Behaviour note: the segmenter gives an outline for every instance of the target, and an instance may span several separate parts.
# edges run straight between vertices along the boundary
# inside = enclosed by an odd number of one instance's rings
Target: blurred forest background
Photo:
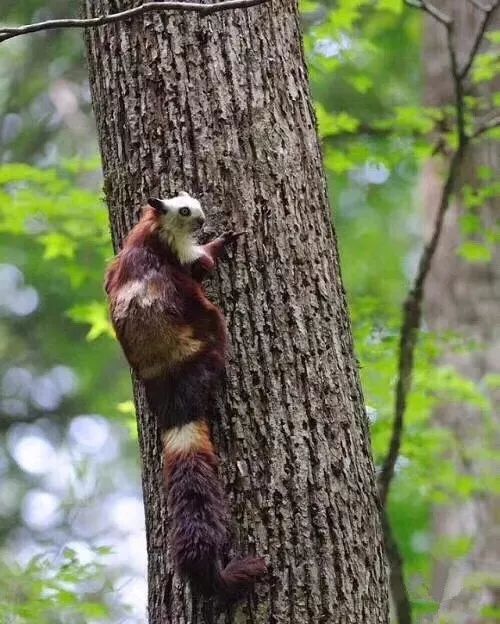
[[[145,622],[146,558],[138,452],[129,374],[108,322],[102,287],[103,269],[112,254],[81,34],[80,30],[45,32],[0,43],[0,623],[134,623]],[[446,57],[440,63],[435,40],[443,34],[400,0],[303,0],[302,5],[306,48],[330,190],[376,462],[380,466],[390,439],[401,310],[429,224],[429,187],[439,185],[439,163],[446,159],[446,148],[437,151],[433,130],[440,125],[446,136],[446,100],[434,93],[441,83],[429,69],[437,64],[448,71]],[[492,143],[496,130],[488,135],[489,153],[497,155],[475,167],[476,176],[465,181],[464,202],[453,208],[460,233],[438,262],[479,282],[487,274],[486,286],[477,294],[463,281],[452,297],[444,296],[454,280],[447,276],[433,284],[419,346],[403,445],[390,498],[389,514],[404,558],[404,567],[416,622],[500,622],[500,609],[494,602],[500,591],[499,571],[489,556],[494,550],[494,470],[499,427],[494,417],[500,374],[494,312],[484,322],[479,312],[460,319],[455,308],[467,294],[498,311],[498,234],[491,218],[483,219],[481,209],[498,201],[498,145]],[[12,25],[69,15],[68,3],[61,0],[2,0],[0,21]],[[498,72],[499,30],[488,34],[489,49],[478,57],[472,76],[485,97],[475,107],[498,108],[500,98],[487,86]]]

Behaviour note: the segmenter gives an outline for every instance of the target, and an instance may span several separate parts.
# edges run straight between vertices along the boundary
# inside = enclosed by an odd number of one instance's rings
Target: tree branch
[[[431,237],[423,249],[413,283],[403,305],[401,326],[398,351],[398,374],[395,392],[394,415],[390,443],[379,477],[379,491],[382,508],[382,524],[384,532],[386,551],[391,571],[391,591],[397,614],[398,624],[412,624],[412,613],[404,576],[403,561],[393,534],[387,512],[387,501],[402,443],[404,430],[404,420],[409,392],[411,391],[416,346],[421,326],[424,288],[440,238],[446,213],[449,208],[469,141],[477,137],[500,124],[498,117],[482,124],[469,136],[466,131],[465,116],[466,104],[465,100],[464,83],[477,54],[494,11],[500,4],[500,0],[495,0],[494,4],[486,8],[476,0],[471,0],[475,7],[483,10],[484,15],[464,66],[460,70],[454,38],[455,33],[453,19],[425,0],[404,0],[407,5],[424,11],[446,28],[446,40],[454,88],[456,120],[457,149],[452,154],[437,210]]]
[[[431,238],[424,248],[419,263],[416,277],[403,305],[403,315],[400,336],[398,362],[398,377],[396,386],[393,428],[388,452],[383,464],[379,479],[381,503],[385,507],[397,459],[399,455],[402,439],[407,398],[411,388],[415,348],[420,328],[424,285],[439,241],[445,214],[449,206],[452,194],[469,140],[477,137],[500,124],[500,119],[496,117],[480,126],[470,136],[466,134],[464,80],[476,55],[482,41],[493,12],[500,6],[500,0],[495,0],[494,4],[485,9],[485,15],[464,69],[459,70],[456,49],[454,43],[454,21],[425,0],[405,0],[406,4],[419,9],[429,14],[446,28],[447,46],[451,67],[455,93],[457,148],[452,156],[442,193]]]
[[[390,568],[390,580],[391,594],[393,598],[394,606],[397,616],[397,620],[399,624],[411,624],[412,620],[412,616],[411,605],[404,577],[404,561],[397,542],[393,534],[392,527],[388,517],[386,509],[381,509],[381,518],[384,540],[384,546]]]
[[[467,0],[468,2],[478,9],[483,11],[487,11],[491,8],[488,6],[486,6],[482,4],[479,0]]]
[[[479,137],[483,134],[495,128],[500,127],[500,115],[489,120],[484,122],[478,126],[471,136],[471,140]]]
[[[421,322],[421,312],[424,285],[439,241],[445,214],[449,206],[451,197],[467,145],[470,139],[475,138],[500,124],[500,119],[496,117],[482,125],[470,136],[466,135],[465,120],[465,108],[464,79],[472,64],[482,41],[493,12],[500,4],[498,0],[485,10],[485,15],[466,64],[461,71],[458,66],[457,54],[454,42],[454,27],[453,20],[439,11],[435,7],[424,0],[405,0],[406,4],[428,13],[446,28],[447,47],[449,55],[455,94],[456,128],[458,146],[452,157],[443,189],[431,238],[423,250],[414,282],[403,305],[403,315],[399,346],[398,367],[398,377],[396,386],[393,428],[388,452],[383,464],[379,480],[381,503],[385,507],[397,459],[399,455],[402,439],[407,399],[411,387],[414,362],[414,353]]]
[[[452,19],[447,15],[432,4],[426,0],[405,0],[405,4],[413,8],[419,9],[429,14],[440,23],[445,26],[446,26],[452,23]]]
[[[379,489],[381,504],[385,508],[390,487],[394,475],[395,465],[401,448],[407,399],[411,387],[414,364],[415,349],[421,322],[423,297],[425,282],[431,267],[433,258],[438,245],[444,221],[445,214],[449,207],[451,198],[463,159],[465,146],[456,150],[452,157],[441,196],[434,224],[432,236],[425,246],[419,261],[417,272],[412,287],[407,296],[403,308],[403,317],[399,344],[398,367],[398,377],[396,386],[393,428],[388,452],[383,464],[379,479]]]
[[[484,6],[475,0],[469,0],[473,5],[484,13],[475,38],[467,59],[459,73],[459,76],[461,81],[465,80],[472,66],[481,44],[488,26],[495,12],[500,7],[500,0],[497,0],[488,7]]]
[[[177,11],[182,12],[197,12],[203,17],[214,13],[228,10],[245,9],[268,2],[270,0],[225,0],[216,3],[206,4],[195,2],[184,2],[176,0],[169,1],[149,2],[121,12],[84,19],[72,18],[51,20],[15,27],[0,27],[0,43],[9,39],[22,35],[46,30],[66,28],[88,28],[95,27],[132,18],[153,12]]]
[[[459,149],[464,146],[466,141],[465,118],[465,107],[463,81],[460,75],[456,50],[454,44],[454,26],[452,22],[446,26],[447,40],[447,47],[450,60],[455,97],[455,106],[457,121],[457,134]]]

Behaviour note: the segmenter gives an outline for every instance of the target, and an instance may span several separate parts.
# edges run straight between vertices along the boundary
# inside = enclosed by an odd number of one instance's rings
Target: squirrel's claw
[[[225,244],[229,244],[235,242],[238,238],[246,233],[245,231],[235,232],[232,229],[221,234],[220,238],[224,241]]]

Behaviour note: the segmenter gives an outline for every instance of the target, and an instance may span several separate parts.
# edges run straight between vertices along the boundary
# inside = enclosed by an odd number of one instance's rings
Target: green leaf
[[[460,247],[458,252],[460,256],[469,262],[474,263],[486,263],[491,261],[492,257],[492,251],[485,245],[475,241],[465,241]]]
[[[474,540],[468,536],[465,535],[454,538],[441,538],[435,547],[435,552],[438,557],[454,559],[459,559],[463,558],[470,553],[474,546]]]
[[[335,114],[328,113],[321,104],[316,104],[316,113],[320,134],[322,137],[331,136],[342,133],[352,133],[356,131],[359,126],[359,120],[345,112],[342,112]]]
[[[311,13],[315,13],[320,7],[319,3],[317,1],[313,0],[300,0],[300,11],[302,14]]]
[[[398,15],[402,12],[403,8],[403,0],[378,0],[378,9],[389,11]]]
[[[344,173],[351,170],[353,168],[354,164],[353,160],[348,157],[346,153],[340,150],[334,150],[332,149],[327,151],[325,158],[325,163],[329,170],[336,173]]]
[[[371,78],[364,74],[357,74],[359,75],[350,76],[348,79],[349,83],[354,87],[356,91],[362,94],[367,93],[369,89],[373,87],[373,82]]]
[[[80,606],[82,611],[87,617],[91,618],[100,619],[109,615],[109,607],[103,603],[92,602],[88,602]]]
[[[472,73],[474,82],[478,83],[490,81],[497,75],[500,73],[500,58],[498,52],[486,52],[488,53],[479,54],[476,58],[475,65]]]
[[[460,224],[462,232],[466,235],[470,235],[475,234],[481,231],[482,227],[481,220],[478,215],[474,214],[464,214],[460,219]]]
[[[124,401],[117,404],[117,410],[121,413],[129,415],[134,415],[135,417],[135,406],[133,401],[129,400],[125,401]]]
[[[91,326],[86,338],[91,341],[103,335],[114,338],[115,336],[113,328],[109,320],[109,316],[107,306],[104,302],[93,301],[93,302],[73,306],[68,312],[68,316],[74,321],[88,324]]]
[[[420,617],[434,614],[438,613],[440,605],[438,602],[430,600],[425,600],[412,600],[411,602],[415,615]]]
[[[491,167],[483,165],[481,165],[477,167],[476,172],[479,179],[480,180],[484,182],[488,181],[493,179],[495,173]]]
[[[487,375],[486,375],[484,379],[484,382],[487,386],[488,387],[492,389],[499,389],[500,387],[500,374],[491,373]]]
[[[483,606],[480,611],[481,618],[487,618],[493,622],[500,622],[500,607],[490,606]]]
[[[51,232],[40,237],[40,241],[44,244],[45,248],[44,253],[44,259],[50,260],[60,258],[66,258],[70,259],[74,258],[76,246],[72,239],[61,233],[55,232]]]
[[[489,30],[485,35],[486,38],[493,44],[500,44],[500,30]]]

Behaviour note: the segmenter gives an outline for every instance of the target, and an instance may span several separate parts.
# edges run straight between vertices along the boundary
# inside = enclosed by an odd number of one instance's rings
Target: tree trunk
[[[213,282],[212,294],[225,310],[232,341],[232,355],[219,404],[213,408],[213,429],[221,460],[221,476],[230,501],[237,552],[263,554],[270,566],[269,578],[235,614],[217,614],[213,605],[196,600],[172,572],[167,540],[168,526],[157,430],[144,408],[141,388],[136,386],[149,562],[149,624],[216,622],[256,624],[351,624],[387,622],[386,575],[369,438],[334,236],[332,232],[325,180],[303,55],[296,2],[273,0],[273,5],[204,18],[194,15],[150,15],[134,21],[88,31],[86,38],[93,100],[104,167],[105,189],[116,248],[137,218],[139,207],[147,196],[169,196],[183,189],[198,195],[216,232],[229,227],[248,233]],[[130,7],[129,1],[82,0],[85,16]]]
[[[457,253],[462,241],[459,220],[464,211],[462,206],[455,204],[448,212],[440,244],[426,290],[426,319],[431,329],[440,332],[453,332],[477,344],[478,348],[459,353],[450,349],[441,362],[454,368],[465,377],[484,387],[487,374],[500,373],[500,336],[498,330],[498,310],[500,275],[500,253],[497,247],[493,261],[487,263],[473,264],[465,261]],[[434,511],[434,537],[437,542],[467,537],[473,540],[474,546],[468,555],[458,560],[442,558],[435,562],[432,590],[434,599],[440,604],[440,615],[452,618],[458,624],[475,624],[488,621],[479,615],[482,607],[498,603],[498,588],[489,585],[487,578],[492,579],[500,557],[498,537],[495,533],[500,510],[493,494],[487,492],[474,493],[469,500],[438,507]],[[450,452],[458,474],[472,477],[477,487],[481,487],[486,476],[493,470],[490,462],[484,459],[488,444],[494,444],[490,433],[498,428],[480,410],[469,405],[453,403],[440,406],[435,415],[435,422],[449,429],[457,442],[456,448]],[[432,20],[426,20],[425,59],[427,103],[432,106],[449,105],[453,100],[453,89],[443,28]],[[481,13],[467,0],[443,0],[436,4],[454,18],[461,63],[469,51],[478,28]],[[476,172],[482,165],[498,172],[500,165],[500,146],[498,142],[486,141],[471,148],[461,183],[482,186]],[[430,163],[424,173],[424,200],[427,224],[431,225],[441,182],[437,163]],[[482,205],[477,213],[484,227],[492,229],[500,206],[498,198]],[[499,394],[492,395],[493,413],[499,414]],[[489,84],[481,90],[483,94],[492,94],[498,85]],[[483,575],[479,588],[472,585],[474,574],[479,581],[479,574]],[[499,28],[500,17],[497,13],[491,28]]]

